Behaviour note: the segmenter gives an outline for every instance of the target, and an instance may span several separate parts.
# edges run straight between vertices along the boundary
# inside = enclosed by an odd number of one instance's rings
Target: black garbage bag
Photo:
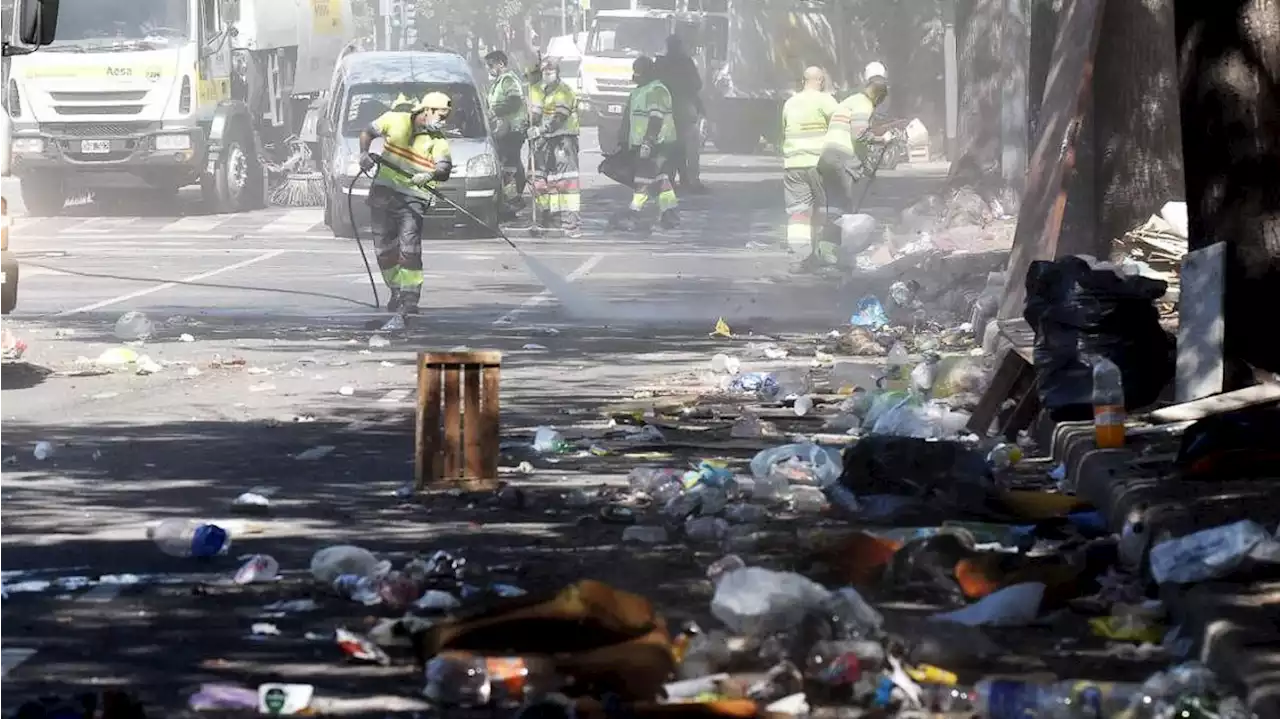
[[[858,497],[877,495],[893,495],[921,500],[939,519],[958,518],[993,519],[1004,516],[1004,509],[992,482],[989,468],[984,455],[957,442],[927,440],[889,435],[869,435],[847,448],[842,455],[842,472],[838,482]]]
[[[1280,477],[1280,447],[1275,443],[1280,434],[1280,405],[1273,404],[1247,408],[1198,420],[1184,432],[1175,463],[1179,478],[1186,480],[1221,482]]]
[[[635,170],[634,151],[630,149],[623,149],[605,157],[598,167],[598,172],[612,180],[629,188],[634,187]]]
[[[1084,260],[1073,256],[1054,261],[1033,261],[1027,273],[1024,318],[1035,333],[1034,362],[1040,400],[1054,421],[1082,420],[1092,418],[1092,369],[1081,353],[1099,355],[1112,360],[1122,371],[1127,409],[1131,410],[1153,404],[1173,377],[1175,369],[1175,340],[1160,327],[1158,311],[1153,303],[1167,291],[1167,282],[1139,276],[1121,276],[1111,270],[1094,270]]]

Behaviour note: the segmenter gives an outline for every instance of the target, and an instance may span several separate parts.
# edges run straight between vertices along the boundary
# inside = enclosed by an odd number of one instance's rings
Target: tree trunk
[[[1270,325],[1270,314],[1280,297],[1280,146],[1280,0],[1173,0],[1181,87],[1180,99],[1185,173],[1192,250],[1223,240],[1227,246],[1224,349],[1229,361],[1241,361],[1272,372],[1280,372],[1280,335]]]
[[[987,199],[998,195],[1002,189],[1000,129],[1001,125],[1001,80],[1000,37],[1004,0],[956,0],[956,22],[959,52],[960,111],[957,134],[960,147],[959,159],[952,164],[948,181],[948,190],[971,188]]]

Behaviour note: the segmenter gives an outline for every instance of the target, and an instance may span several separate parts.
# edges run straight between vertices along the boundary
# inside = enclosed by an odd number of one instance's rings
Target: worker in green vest
[[[798,269],[811,269],[826,262],[826,254],[834,261],[834,249],[822,242],[821,232],[825,225],[826,198],[818,166],[830,120],[835,111],[837,103],[833,96],[824,90],[825,74],[821,68],[809,67],[803,73],[803,89],[787,100],[783,108],[783,151],[784,161],[783,190],[788,219],[786,233],[786,245],[791,252],[805,256]]]
[[[382,328],[387,331],[404,330],[407,316],[418,314],[423,282],[422,237],[424,219],[434,202],[433,187],[451,177],[452,161],[449,142],[445,135],[445,121],[451,109],[451,99],[442,92],[430,92],[407,112],[388,111],[360,133],[360,167],[367,172],[377,168],[368,197],[373,219],[373,241],[378,265],[391,294],[387,310],[395,314]],[[379,136],[384,142],[380,163],[370,153],[371,144]]]
[[[534,229],[535,234],[559,225],[569,238],[581,237],[580,221],[581,201],[579,166],[579,123],[576,94],[561,80],[559,62],[553,59],[545,59],[541,65],[541,84],[530,92],[531,127],[528,131],[533,159],[533,183],[538,221]]]
[[[839,103],[831,119],[819,165],[827,198],[827,220],[824,239],[827,245],[840,245],[840,216],[855,211],[856,198],[854,192],[857,182],[876,172],[875,159],[869,145],[888,140],[871,134],[870,127],[873,113],[888,95],[885,66],[881,63],[872,61],[865,69],[863,89],[850,95]],[[851,259],[867,247],[842,247],[840,253],[844,258]],[[875,235],[868,234],[865,239],[870,242]]]
[[[523,193],[526,182],[521,153],[528,128],[529,116],[526,108],[523,84],[515,71],[510,69],[508,56],[502,50],[495,50],[484,57],[491,80],[488,100],[492,121],[492,129],[502,176],[502,188],[505,214],[509,217],[515,214],[523,205]]]
[[[679,225],[678,202],[670,174],[679,154],[678,135],[675,122],[671,92],[657,76],[657,65],[652,58],[642,56],[633,63],[633,80],[636,87],[630,94],[627,113],[624,117],[622,136],[634,159],[633,197],[628,208],[611,220],[611,226],[625,230],[634,230],[645,206],[650,198],[655,198],[658,208],[660,225],[665,229],[673,229]]]

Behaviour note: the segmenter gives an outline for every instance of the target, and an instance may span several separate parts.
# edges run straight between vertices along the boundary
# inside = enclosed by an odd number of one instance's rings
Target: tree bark
[[[1221,241],[1227,243],[1224,350],[1229,362],[1242,362],[1272,372],[1280,372],[1280,335],[1270,327],[1270,315],[1280,299],[1280,158],[1280,0],[1173,0],[1181,85],[1180,102],[1191,250]]]
[[[1001,75],[1000,42],[1004,0],[956,0],[956,22],[959,52],[960,110],[957,134],[961,150],[957,161],[952,164],[948,180],[948,190],[971,188],[987,199],[996,196],[1002,191],[1000,130],[1001,124]]]

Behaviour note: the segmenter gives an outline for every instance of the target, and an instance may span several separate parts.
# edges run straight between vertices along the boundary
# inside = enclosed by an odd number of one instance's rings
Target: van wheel
[[[22,199],[28,214],[35,216],[51,216],[59,214],[65,205],[68,195],[68,188],[63,178],[53,174],[42,174],[23,177],[20,184]]]

